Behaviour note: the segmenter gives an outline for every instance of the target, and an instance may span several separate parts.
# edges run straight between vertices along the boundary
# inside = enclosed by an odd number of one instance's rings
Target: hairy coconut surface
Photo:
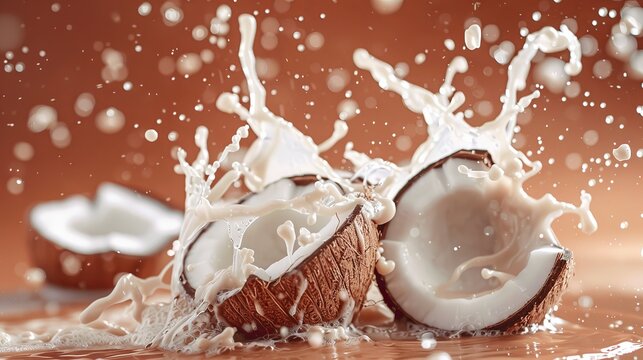
[[[462,330],[497,330],[507,333],[514,333],[522,331],[528,325],[542,322],[549,311],[559,300],[573,271],[572,252],[557,245],[553,244],[543,251],[548,258],[555,257],[551,262],[551,266],[545,269],[538,269],[532,265],[529,271],[540,272],[546,272],[546,277],[541,286],[532,284],[530,280],[520,280],[527,282],[525,287],[539,286],[528,299],[518,300],[506,308],[511,308],[511,313],[506,313],[506,309],[497,310],[491,308],[505,306],[492,302],[479,312],[497,313],[503,315],[490,315],[498,317],[497,321],[488,323],[484,326],[470,325],[480,323],[475,318],[479,315],[474,312],[463,317],[470,322],[455,322],[450,326],[437,326],[431,322],[430,312],[435,304],[422,299],[422,295],[418,295],[414,302],[407,298],[403,301],[407,306],[402,306],[391,290],[391,276],[376,275],[377,282],[386,304],[395,312],[397,316],[407,318],[413,321],[436,329],[456,332]],[[459,159],[476,163],[483,168],[488,168],[493,164],[487,152],[477,151],[460,151],[427,167],[411,179],[400,191],[394,199],[399,211],[400,202],[406,192],[411,188],[424,176],[430,172],[440,168],[448,161],[452,159]],[[456,296],[445,301],[452,301],[454,309],[458,312],[472,312],[468,308],[472,299]],[[384,240],[397,238],[388,231],[394,220],[379,227]],[[397,259],[385,250],[384,256],[395,261],[417,261],[412,257],[423,255],[416,253],[402,259]],[[415,274],[407,274],[407,278],[397,276],[395,281],[409,281],[408,289],[413,289],[411,282],[415,282],[413,286],[417,286],[418,279],[409,279]],[[440,177],[440,181],[445,182],[448,186],[443,189],[436,189],[432,191],[444,191],[448,194],[450,185],[448,177]],[[428,234],[419,233],[419,238],[429,242],[438,240]],[[457,206],[474,206],[474,196],[470,201],[465,200]],[[424,309],[409,309],[409,304],[416,304]],[[426,314],[422,319],[409,313]],[[452,239],[452,246],[458,244],[460,239]],[[494,296],[493,291],[479,296]],[[480,242],[488,241],[481,234]],[[470,223],[466,223],[459,226],[475,226]],[[458,213],[465,212],[469,209],[462,208]],[[449,226],[444,223],[438,223],[437,226]],[[399,284],[396,291],[399,295],[399,288],[404,284]],[[427,256],[424,261],[434,261]],[[431,192],[430,187],[421,191]],[[453,211],[448,208],[444,211]],[[476,275],[470,273],[464,275]],[[540,278],[545,274],[539,274]]]
[[[297,261],[282,274],[276,278],[268,279],[264,276],[250,275],[242,287],[226,294],[215,307],[216,317],[227,325],[236,327],[239,334],[248,339],[279,335],[282,328],[293,329],[300,326],[338,322],[350,322],[355,314],[361,307],[373,278],[378,246],[378,233],[377,226],[363,214],[361,206],[356,206],[333,230],[328,237],[320,239],[321,244],[310,244],[316,246],[312,253]],[[196,250],[195,245],[202,237],[206,238],[209,227],[217,223],[212,223],[201,231],[189,247],[185,257],[181,280],[188,295],[194,296],[196,287],[200,284],[192,284],[186,269],[190,259],[190,251],[204,252],[203,246]],[[212,256],[226,256],[225,251],[231,251],[223,245],[213,243],[230,242],[228,238],[222,239],[214,238],[201,241],[211,240],[213,249],[217,246],[218,252],[213,250]],[[295,186],[302,187],[308,186],[318,180],[316,176],[300,176],[287,179],[293,182]],[[244,241],[252,241],[256,245],[252,247],[256,254],[261,254],[263,247],[273,247],[279,245],[259,239],[248,239],[244,237]],[[249,194],[239,202],[244,203],[257,194]],[[274,191],[270,185],[263,191]],[[199,281],[193,276],[192,282]],[[281,256],[286,257],[285,251]]]
[[[236,293],[219,304],[217,311],[220,318],[250,338],[278,334],[282,326],[291,329],[304,324],[308,325],[330,323],[337,321],[351,321],[354,315],[361,307],[373,277],[378,245],[378,235],[376,225],[362,214],[361,207],[357,207],[336,233],[298,266],[275,281],[268,282],[254,275],[249,277],[245,285]]]

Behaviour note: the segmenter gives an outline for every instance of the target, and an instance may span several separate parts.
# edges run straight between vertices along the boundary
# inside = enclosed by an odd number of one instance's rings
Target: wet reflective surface
[[[625,359],[643,355],[643,320],[636,295],[615,293],[602,295],[589,293],[579,295],[568,293],[559,309],[555,323],[557,331],[553,332],[542,331],[534,334],[491,337],[471,337],[456,339],[439,339],[433,349],[423,349],[419,340],[380,340],[353,344],[340,343],[312,350],[308,343],[291,343],[278,345],[275,349],[255,348],[232,351],[219,355],[223,359],[250,358],[276,358],[305,359],[314,356],[320,358],[353,358],[368,359],[391,358],[440,358],[441,353],[448,353],[453,359],[489,359],[503,357],[532,358],[582,358],[593,359],[612,358],[625,355]],[[154,350],[134,349],[89,349],[85,350],[51,351],[2,355],[9,359],[122,359],[126,358],[149,359],[161,358],[168,359],[197,359],[201,356],[187,356]],[[0,327],[14,331],[33,329],[34,323],[24,323],[25,316],[1,322]],[[47,323],[58,321],[62,322],[73,321],[76,311],[58,317],[48,318]],[[39,315],[27,317],[33,319],[43,316]]]

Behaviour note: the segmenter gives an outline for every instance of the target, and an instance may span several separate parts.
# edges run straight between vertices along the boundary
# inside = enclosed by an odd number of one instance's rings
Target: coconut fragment
[[[151,275],[158,271],[157,261],[159,256],[170,247],[170,243],[178,236],[182,219],[181,213],[154,199],[137,193],[127,188],[111,183],[104,183],[98,189],[95,201],[79,194],[62,200],[43,203],[34,207],[29,214],[32,235],[30,248],[34,264],[44,270],[48,283],[66,287],[90,289],[108,289],[113,287],[115,279],[119,274],[128,273],[144,276]]]
[[[500,174],[494,174],[490,158],[486,153],[461,151],[431,165],[411,179],[399,192],[395,198],[397,213],[394,219],[381,227],[383,254],[398,265],[389,273],[376,273],[378,284],[386,302],[397,314],[432,328],[449,331],[498,330],[509,333],[521,332],[528,325],[542,322],[549,309],[558,302],[572,272],[573,264],[571,252],[561,247],[548,225],[546,206],[547,197],[536,200],[512,193],[509,181]],[[412,235],[408,229],[420,229]],[[479,175],[485,172],[490,174],[485,177]]]
[[[377,253],[378,234],[376,225],[363,213],[361,205],[357,205],[348,212],[338,212],[335,216],[318,215],[314,224],[309,224],[307,215],[291,210],[278,210],[252,220],[241,235],[243,250],[252,251],[254,273],[249,275],[241,287],[222,289],[213,305],[217,320],[236,328],[239,334],[249,339],[265,336],[279,336],[282,332],[305,325],[340,323],[349,323],[360,309],[372,280]],[[228,223],[218,220],[201,231],[190,245],[185,258],[181,279],[187,294],[196,298],[216,272],[232,266],[233,247]],[[310,176],[280,180],[268,186],[261,192],[247,196],[241,201],[245,205],[254,205],[276,200],[288,200],[314,189],[316,177]],[[295,241],[295,229],[299,229],[299,241]]]

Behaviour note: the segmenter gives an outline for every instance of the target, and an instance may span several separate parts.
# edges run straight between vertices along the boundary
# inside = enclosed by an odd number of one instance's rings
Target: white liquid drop
[[[583,295],[579,297],[578,302],[579,306],[583,308],[587,309],[592,307],[594,303],[592,297],[587,295]]]
[[[20,178],[16,177],[12,177],[7,181],[6,188],[9,193],[13,195],[17,195],[21,194],[24,190],[24,181]]]
[[[422,53],[418,53],[415,57],[414,60],[415,64],[419,65],[424,63],[426,60],[426,54]]]
[[[94,108],[95,104],[95,100],[94,96],[90,93],[81,93],[76,100],[74,107],[74,111],[78,116],[85,117],[89,116],[92,112]]]
[[[32,159],[34,155],[34,149],[32,145],[26,142],[19,142],[14,145],[13,151],[14,155],[18,160],[23,161],[28,161]]]
[[[605,79],[609,77],[611,75],[612,71],[612,65],[610,61],[605,59],[603,59],[596,62],[593,67],[593,74],[599,79]]]
[[[404,0],[371,0],[371,4],[376,12],[384,15],[391,14],[399,10],[403,4]]]
[[[584,143],[589,146],[593,146],[597,144],[599,139],[599,135],[597,131],[593,130],[588,130],[583,134],[583,138],[582,138]]]
[[[437,341],[433,333],[428,332],[423,334],[422,335],[420,339],[422,349],[430,350],[436,347],[437,343]]]
[[[625,161],[630,159],[632,154],[630,146],[627,144],[621,144],[618,148],[614,149],[613,149],[612,153],[617,160],[620,161]]]
[[[138,11],[139,15],[144,16],[146,16],[150,14],[151,13],[152,7],[150,3],[148,2],[143,2],[140,6],[139,4]]]
[[[481,38],[481,27],[477,24],[473,24],[465,30],[465,46],[470,50],[474,50],[480,48]]]
[[[202,61],[200,55],[195,53],[188,53],[180,56],[177,61],[176,68],[177,72],[183,75],[189,75],[193,74],[197,72],[201,69],[202,65]]]
[[[148,129],[145,133],[145,139],[149,142],[154,142],[158,140],[158,133],[156,130],[152,129]]]
[[[33,132],[38,133],[52,127],[56,124],[57,120],[57,111],[53,107],[46,105],[38,105],[33,107],[30,113],[27,125],[29,129]]]
[[[110,107],[99,113],[96,117],[96,125],[98,129],[102,132],[106,134],[113,134],[119,132],[123,127],[125,123],[125,117],[123,113],[119,110],[113,107]]]
[[[449,51],[453,51],[455,48],[455,42],[451,39],[447,39],[444,41],[444,45]]]

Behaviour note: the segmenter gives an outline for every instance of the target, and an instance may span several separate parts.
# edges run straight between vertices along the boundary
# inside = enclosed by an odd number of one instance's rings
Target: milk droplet
[[[643,77],[643,50],[640,50],[636,52],[630,57],[629,64],[632,69],[633,72],[639,77]]]
[[[497,25],[493,24],[488,24],[490,25],[485,25],[482,32],[482,36],[485,42],[490,43],[492,43],[499,39],[500,31]]]
[[[583,138],[582,138],[584,143],[589,146],[593,146],[597,144],[598,143],[599,135],[597,131],[593,130],[588,130],[583,134]]]
[[[327,85],[329,89],[333,92],[341,92],[348,83],[350,76],[347,70],[341,69],[333,69],[329,74],[327,80]]]
[[[391,14],[399,10],[402,5],[404,0],[371,0],[371,4],[374,10],[379,13],[384,15]]]
[[[152,7],[150,3],[148,2],[143,2],[143,3],[139,5],[138,10],[139,15],[144,16],[146,16],[150,14]]]
[[[158,137],[158,133],[156,130],[152,129],[148,129],[145,133],[145,139],[150,142],[154,142],[157,141]]]
[[[449,51],[453,51],[455,48],[455,42],[451,39],[448,39],[444,40],[444,45]]]
[[[403,78],[407,76],[409,72],[409,66],[405,62],[401,62],[397,64],[396,64],[394,68],[394,70],[397,76],[401,78]]]
[[[63,273],[68,276],[74,276],[78,274],[82,269],[82,263],[78,257],[70,253],[63,253],[60,258],[60,262],[62,266]]]
[[[199,26],[195,26],[192,30],[192,35],[193,39],[197,41],[201,41],[205,39],[209,34],[208,30],[205,26],[201,25],[197,25]]]
[[[437,344],[437,342],[435,338],[433,333],[429,332],[422,334],[420,339],[422,348],[428,350],[435,348]]]
[[[46,275],[44,271],[40,268],[30,268],[26,270],[24,274],[24,278],[29,285],[34,286],[38,286],[42,284],[45,280],[46,279]]]
[[[511,60],[515,50],[515,46],[512,42],[508,41],[503,41],[500,45],[491,48],[493,58],[500,64],[504,65],[509,63],[510,59]]]
[[[99,113],[96,117],[96,125],[99,130],[104,133],[108,134],[112,134],[117,132],[121,130],[125,123],[125,118],[123,113],[114,107],[111,107],[106,109]]]
[[[339,103],[337,108],[338,114],[339,119],[343,120],[347,120],[360,113],[359,108],[357,102],[351,99],[344,99]]]
[[[433,353],[426,358],[426,360],[451,360],[452,358],[448,353],[439,351]]]
[[[424,63],[426,60],[426,54],[422,53],[417,53],[414,59],[415,64],[419,65]]]
[[[566,63],[562,60],[555,58],[547,58],[535,66],[534,78],[545,86],[549,90],[555,93],[561,93],[566,86],[569,80],[569,76],[564,69]]]
[[[53,145],[58,148],[64,148],[68,146],[71,142],[71,134],[67,126],[63,123],[59,123],[51,130],[50,135],[51,140]]]
[[[319,50],[324,44],[325,40],[324,35],[318,32],[313,32],[308,35],[305,42],[306,43],[306,47],[311,50]]]
[[[307,339],[310,346],[314,348],[318,348],[322,346],[323,344],[323,331],[319,326],[315,326],[308,330],[308,339]]]
[[[593,67],[593,74],[599,79],[603,79],[607,78],[611,75],[612,71],[612,65],[610,61],[605,59],[603,59],[596,62]]]
[[[218,7],[216,13],[217,18],[221,20],[226,22],[230,19],[232,15],[232,11],[230,7],[227,5],[223,4]]]
[[[630,159],[631,157],[631,150],[629,145],[627,144],[621,144],[618,148],[614,149],[613,149],[612,153],[617,160],[620,161],[625,161]]]
[[[585,56],[589,57],[593,56],[597,53],[598,49],[598,41],[593,36],[589,35],[585,35],[579,39],[583,56]]]
[[[173,26],[177,24],[182,21],[183,17],[183,13],[181,9],[170,3],[171,4],[169,7],[164,10],[163,15],[164,23],[169,26]]]
[[[401,135],[396,138],[396,140],[395,145],[398,150],[402,151],[406,151],[410,150],[412,146],[412,142],[410,137],[405,135]]]
[[[189,75],[193,74],[197,72],[201,69],[202,65],[202,61],[200,55],[195,53],[188,53],[180,56],[177,61],[176,69],[180,74],[185,75]]]
[[[57,111],[53,107],[46,105],[38,105],[33,107],[30,113],[27,125],[29,129],[33,132],[37,133],[45,130],[54,126],[57,121]]]
[[[74,110],[77,115],[83,117],[89,116],[93,110],[95,103],[95,99],[93,95],[89,93],[81,93],[76,100],[74,106]]]
[[[627,221],[622,221],[619,226],[621,230],[624,230],[628,228],[629,226],[629,222]]]
[[[21,194],[24,190],[24,182],[21,178],[15,177],[11,177],[7,182],[6,187],[8,192],[13,195],[17,195]]]
[[[395,262],[391,260],[387,260],[382,256],[377,260],[376,265],[376,269],[379,274],[384,276],[390,274],[395,268]]]
[[[532,19],[535,21],[539,21],[541,19],[542,15],[539,11],[534,11],[536,12],[532,13]]]
[[[593,302],[593,298],[587,295],[583,295],[579,297],[578,302],[579,306],[587,309],[592,307],[594,303]]]
[[[477,24],[473,24],[465,30],[465,46],[470,50],[474,50],[480,48],[481,36],[481,27]]]
[[[26,142],[19,142],[14,145],[13,152],[15,157],[19,160],[24,161],[28,161],[32,159],[34,155],[34,149],[32,145]]]

